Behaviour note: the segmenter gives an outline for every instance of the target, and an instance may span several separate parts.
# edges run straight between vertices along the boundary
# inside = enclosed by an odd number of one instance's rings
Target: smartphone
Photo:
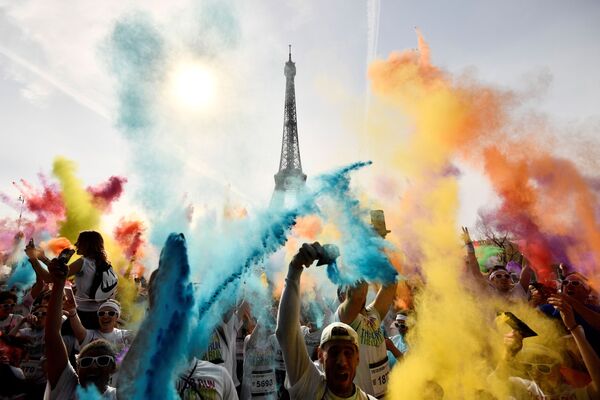
[[[75,250],[68,248],[64,248],[61,252],[58,257],[58,261],[63,265],[66,265],[69,261],[71,257],[75,254]]]
[[[73,300],[74,296],[73,290],[71,286],[65,286],[64,288],[64,292],[67,299],[68,300],[70,301]]]

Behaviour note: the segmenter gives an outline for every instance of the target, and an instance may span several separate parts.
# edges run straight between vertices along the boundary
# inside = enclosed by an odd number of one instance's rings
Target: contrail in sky
[[[367,51],[366,66],[367,68],[376,57],[377,54],[379,35],[380,5],[380,0],[367,0]],[[365,114],[364,118],[365,124],[365,131],[367,126],[367,122],[371,99],[371,92],[368,79],[366,82],[365,95]]]
[[[9,59],[9,60],[33,73],[60,91],[74,100],[79,104],[105,119],[110,120],[110,114],[105,108],[86,97],[82,95],[36,66],[1,45],[0,46],[0,53]]]

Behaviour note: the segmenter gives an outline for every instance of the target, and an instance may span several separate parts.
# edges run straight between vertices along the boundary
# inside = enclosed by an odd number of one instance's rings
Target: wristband
[[[571,328],[567,327],[567,329],[570,333],[571,332],[581,326],[581,325],[578,324],[576,325],[575,326]]]
[[[467,251],[470,253],[475,253],[474,245],[473,242],[470,242],[465,245],[467,247]]]
[[[68,318],[72,318],[76,316],[77,314],[76,310],[75,312],[71,313],[68,313],[67,316]]]

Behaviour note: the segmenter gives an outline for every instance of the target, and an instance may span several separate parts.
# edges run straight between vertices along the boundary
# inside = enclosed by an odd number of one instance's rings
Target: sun
[[[175,68],[170,80],[170,90],[173,98],[179,106],[193,110],[202,110],[211,106],[215,101],[217,89],[217,80],[215,72],[207,66],[196,62],[187,62],[180,64]]]

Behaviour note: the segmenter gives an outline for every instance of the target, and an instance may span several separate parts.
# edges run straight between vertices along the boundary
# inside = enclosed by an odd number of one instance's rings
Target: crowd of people
[[[301,276],[324,252],[323,246],[316,242],[303,244],[289,263],[281,296],[265,309],[258,309],[251,298],[242,299],[222,316],[222,320],[214,328],[207,347],[202,354],[193,355],[173,385],[181,399],[370,399],[387,397],[391,370],[402,364],[411,348],[407,333],[420,323],[415,310],[399,308],[397,281],[375,285],[364,280],[338,287],[336,298],[329,301],[317,290],[310,304],[301,295]],[[73,250],[67,248],[52,260],[31,240],[24,250],[37,279],[30,288],[4,287],[0,293],[0,399],[75,399],[79,387],[95,387],[103,398],[128,398],[120,386],[128,379],[136,379],[127,373],[127,364],[135,363],[140,344],[135,331],[129,329],[119,299],[119,278],[107,257],[102,236],[96,231],[82,231],[74,245],[78,258],[69,263]],[[520,302],[538,310],[540,316],[553,320],[572,345],[558,350],[539,345],[523,346],[526,330],[514,326],[504,337],[504,353],[496,360],[491,360],[489,375],[481,378],[506,385],[510,399],[600,399],[600,308],[597,294],[583,275],[576,271],[560,268],[555,286],[537,281],[535,271],[524,263],[517,273],[503,265],[495,265],[485,273],[481,271],[469,232],[463,228],[465,251],[465,276],[471,289],[515,303]],[[154,272],[137,296],[145,304],[150,317],[153,307],[153,288],[158,283]],[[423,391],[422,399],[446,399],[443,386],[432,380]],[[480,398],[502,400],[490,392],[482,392]],[[384,237],[388,231],[375,227],[375,231]]]

